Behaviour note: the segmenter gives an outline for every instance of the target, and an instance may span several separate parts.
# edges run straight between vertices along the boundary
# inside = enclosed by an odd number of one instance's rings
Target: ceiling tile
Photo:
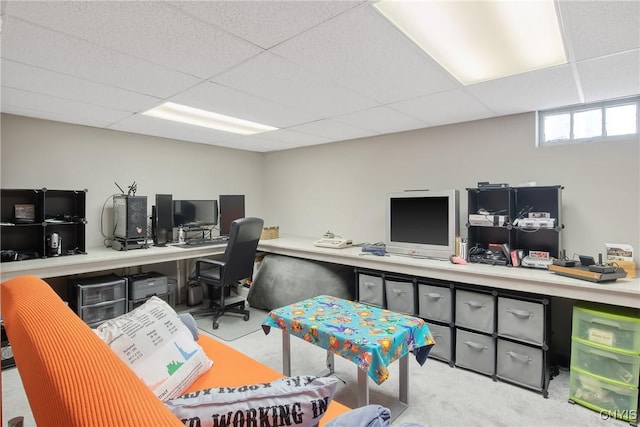
[[[318,115],[302,111],[260,98],[217,84],[206,81],[183,92],[170,99],[171,101],[235,117],[281,128],[321,119]]]
[[[417,119],[415,113],[412,117],[387,106],[381,106],[369,109],[343,115],[334,119],[336,120],[360,128],[383,134],[403,131],[427,127],[428,123]]]
[[[390,107],[428,123],[433,126],[476,120],[493,116],[495,114],[470,95],[462,90],[453,90],[390,104]]]
[[[325,117],[330,117],[375,106],[375,102],[350,90],[341,87],[277,56],[269,53],[264,53],[253,58],[239,66],[216,77],[212,81],[227,86],[291,107]]]
[[[552,108],[576,104],[580,102],[577,86],[570,65],[565,65],[531,72],[469,86],[466,89],[469,93],[498,115],[506,115]]]
[[[13,88],[58,97],[64,99],[73,100],[119,110],[134,112],[149,108],[158,102],[159,98],[153,97],[103,84],[93,82],[65,74],[54,72],[8,60],[2,60],[2,84],[4,88]]]
[[[305,33],[274,48],[273,52],[307,69],[312,70],[382,103],[387,103],[454,88],[460,85],[447,74],[428,56],[381,16],[368,3],[348,11],[332,20],[322,24]]]
[[[298,131],[304,133],[328,138],[333,141],[353,139],[375,135],[375,132],[362,129],[335,120],[327,119],[292,127],[290,130]]]
[[[161,1],[51,1],[47,2],[19,2],[10,4],[8,10],[11,15],[47,28],[54,28],[74,37],[170,68],[202,78],[206,78],[218,73],[262,51],[256,46],[178,10]],[[217,2],[203,2],[208,7],[214,7]]]
[[[196,142],[213,144],[233,139],[237,139],[239,135],[207,128],[180,123],[137,114],[113,124],[109,128],[111,129],[162,137]]]
[[[97,124],[101,127],[122,119],[129,116],[130,112],[115,110],[85,103],[27,91],[19,89],[7,88],[2,88],[2,106],[1,111],[7,113],[18,114],[18,110],[28,110],[33,112],[33,117],[55,120],[72,123],[96,126]]]
[[[559,1],[565,28],[567,33],[577,61],[598,57],[640,48],[640,1],[616,1],[608,0],[606,1]]]
[[[573,56],[582,60],[561,66],[463,87],[373,8],[370,0],[173,1],[8,1],[2,2],[2,112],[261,152],[326,143],[438,125],[578,104],[640,94],[640,1],[559,1],[566,38]],[[280,130],[247,137],[141,116],[139,112],[168,100],[276,126]]]
[[[114,51],[91,43],[18,20],[11,17],[2,33],[2,57],[8,59],[59,72],[128,90],[162,98],[170,96],[199,82],[197,78]]]
[[[357,5],[360,2],[343,0],[337,1],[275,1],[270,1],[181,1],[171,2],[172,5],[198,18],[215,25],[252,43],[265,49],[272,47]]]
[[[291,146],[297,146],[321,144],[332,141],[333,139],[326,137],[308,134],[287,129],[280,129],[274,131],[262,133],[258,136],[262,139],[279,142]]]
[[[299,144],[291,144],[285,141],[281,141],[264,138],[261,134],[248,137],[243,137],[222,143],[221,145],[230,148],[260,152],[265,152],[282,150],[294,148],[299,146]]]
[[[586,102],[594,102],[602,100],[628,96],[631,93],[640,94],[640,48],[633,51],[617,55],[581,62],[576,65],[580,76]]]

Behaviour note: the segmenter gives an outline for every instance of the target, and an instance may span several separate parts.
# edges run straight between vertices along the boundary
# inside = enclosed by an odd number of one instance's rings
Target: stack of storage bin
[[[638,420],[638,390],[640,379],[640,310],[626,309],[619,307],[582,303],[575,305],[573,313],[570,377],[570,402],[574,402],[599,412],[603,417],[618,418],[636,424]]]
[[[101,276],[73,279],[69,281],[70,285],[69,289],[70,295],[69,302],[72,309],[74,309],[81,319],[85,321],[90,327],[94,328],[108,320],[119,316],[127,312],[127,280],[114,274],[110,274]]]

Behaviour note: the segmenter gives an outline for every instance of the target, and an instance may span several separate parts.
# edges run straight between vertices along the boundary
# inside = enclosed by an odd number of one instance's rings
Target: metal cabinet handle
[[[392,290],[394,294],[399,295],[403,295],[407,293],[408,292],[404,290],[394,289]]]
[[[376,287],[376,284],[371,282],[364,282],[364,284],[366,287],[371,289],[372,288]]]
[[[533,313],[523,310],[508,309],[506,312],[510,313],[517,317],[525,319],[528,318],[534,317]]]
[[[436,293],[428,293],[425,295],[429,298],[434,299],[439,299],[443,297],[440,294]]]

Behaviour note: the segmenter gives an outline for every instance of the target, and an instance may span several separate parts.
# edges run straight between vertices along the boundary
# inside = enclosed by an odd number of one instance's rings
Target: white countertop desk
[[[444,261],[421,259],[393,255],[382,257],[371,255],[362,255],[359,247],[340,249],[313,247],[314,238],[282,237],[278,239],[262,240],[258,247],[260,251],[381,271],[517,291],[631,307],[640,307],[640,279],[619,279],[615,282],[597,283],[560,276],[549,271],[544,270],[475,264],[459,265]],[[12,262],[0,264],[0,280],[4,281],[10,278],[28,274],[44,278],[56,277],[158,263],[176,261],[178,273],[178,300],[182,301],[183,290],[186,285],[186,260],[223,254],[225,245],[182,248],[169,245],[165,247],[150,247],[146,249],[131,249],[127,251],[117,251],[104,247],[87,249],[87,254]]]
[[[186,248],[169,245],[162,247],[151,246],[145,249],[130,249],[126,251],[117,251],[107,247],[89,248],[86,254],[45,258],[4,263],[0,264],[0,281],[23,275],[32,275],[42,278],[49,278],[138,266],[177,261],[178,290],[177,301],[182,302],[187,277],[186,260],[197,258],[224,254],[226,244],[221,245],[193,247]]]
[[[260,241],[259,247],[262,251],[301,258],[327,262],[380,271],[489,287],[499,289],[504,289],[579,300],[598,302],[622,306],[640,308],[640,278],[620,279],[613,282],[597,283],[561,276],[546,270],[526,268],[517,268],[479,264],[458,265],[445,261],[421,259],[395,255],[388,256],[362,255],[360,247],[351,247],[342,249],[324,248],[313,246],[314,238],[282,237],[278,239]]]

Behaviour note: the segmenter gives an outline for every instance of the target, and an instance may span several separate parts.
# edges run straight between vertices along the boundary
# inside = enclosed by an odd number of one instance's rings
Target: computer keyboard
[[[221,236],[208,239],[189,239],[184,243],[188,247],[209,246],[222,245],[228,243],[228,237],[224,236]]]

